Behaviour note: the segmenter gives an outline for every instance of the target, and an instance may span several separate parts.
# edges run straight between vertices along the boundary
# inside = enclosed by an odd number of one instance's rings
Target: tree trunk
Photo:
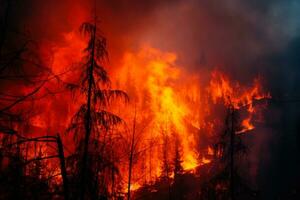
[[[57,142],[58,152],[60,163],[61,172],[63,183],[64,194],[64,198],[65,200],[69,200],[69,192],[68,181],[66,168],[65,161],[64,152],[62,142],[60,137],[58,133],[57,135]]]
[[[230,141],[230,192],[231,200],[234,200],[235,198],[234,178],[234,155],[235,137],[235,121],[234,123],[235,118],[234,113],[235,115],[235,110],[233,106],[233,104],[230,109],[231,109],[231,124]]]
[[[81,183],[80,185],[81,189],[80,200],[84,200],[84,198],[86,186],[85,181],[86,183],[87,160],[88,162],[88,148],[89,140],[91,132],[92,125],[91,112],[91,107],[92,87],[93,74],[94,66],[94,57],[95,47],[96,27],[96,23],[95,21],[94,30],[92,36],[93,45],[91,55],[91,64],[89,68],[89,72],[88,77],[89,75],[88,85],[87,104],[87,108],[85,126],[85,130],[86,132],[84,142],[83,156],[82,161],[81,179]]]
[[[130,152],[129,161],[129,168],[128,183],[128,187],[127,200],[130,200],[130,189],[131,183],[132,169],[133,159],[134,149],[135,137],[136,121],[136,111],[135,113],[133,125],[133,132],[131,142]]]

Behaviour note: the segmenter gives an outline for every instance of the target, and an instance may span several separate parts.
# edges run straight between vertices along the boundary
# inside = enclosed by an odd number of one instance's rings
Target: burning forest
[[[0,199],[32,199],[83,200],[87,199],[116,200],[218,200],[299,199],[299,126],[300,112],[297,82],[299,78],[300,28],[298,9],[300,5],[297,1],[257,1],[247,3],[237,0],[223,2],[211,1],[178,0],[158,1],[90,0],[39,1],[0,0],[0,16],[1,22],[0,49]]]

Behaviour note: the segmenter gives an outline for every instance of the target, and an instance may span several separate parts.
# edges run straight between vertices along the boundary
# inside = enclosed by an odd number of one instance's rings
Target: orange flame
[[[146,181],[152,181],[161,175],[163,138],[162,131],[170,138],[167,154],[169,162],[173,162],[175,149],[174,140],[174,132],[179,137],[182,160],[182,165],[184,170],[190,170],[194,169],[198,166],[210,163],[214,151],[208,145],[202,151],[200,157],[197,146],[204,139],[199,137],[199,129],[205,129],[205,134],[209,137],[215,130],[216,120],[205,120],[209,118],[215,119],[219,117],[212,111],[215,105],[219,103],[226,107],[232,105],[236,110],[245,109],[246,113],[241,120],[242,129],[236,133],[244,133],[255,128],[253,121],[260,109],[255,105],[255,101],[265,98],[270,98],[270,94],[264,93],[259,81],[255,80],[252,87],[245,87],[236,82],[232,82],[226,75],[216,70],[211,73],[211,78],[208,84],[204,82],[208,75],[203,75],[192,73],[177,64],[177,57],[176,53],[170,52],[165,52],[149,47],[144,47],[137,52],[128,51],[124,55],[121,66],[112,66],[115,72],[112,76],[112,83],[118,88],[125,90],[129,95],[133,103],[122,109],[116,105],[109,109],[119,110],[119,115],[129,124],[132,120],[132,111],[137,108],[137,114],[140,115],[139,120],[148,123],[140,140],[140,146],[147,150],[142,159],[144,166],[139,162],[135,163],[138,169],[134,170],[132,190],[136,189],[141,185],[139,176],[145,176]],[[85,44],[84,40],[74,33],[65,34],[65,46],[54,48],[53,65],[53,71],[58,74],[64,71],[67,66],[80,62]],[[65,101],[66,113],[65,120],[55,124],[63,125],[70,118],[76,109],[76,105],[70,105],[70,98],[64,96]],[[47,128],[48,119],[45,115],[41,115],[32,120],[36,126]],[[64,105],[57,106],[53,103],[46,106],[47,113],[62,112],[58,109]],[[65,73],[61,79],[68,81],[76,80],[76,73]],[[120,166],[125,172],[121,174],[126,174],[126,167]],[[74,103],[79,105],[80,100]]]
[[[252,130],[255,128],[252,122],[253,115],[257,113],[254,104],[255,100],[268,99],[272,96],[268,93],[264,93],[261,87],[261,85],[258,79],[254,80],[253,86],[249,88],[241,87],[238,83],[232,84],[228,78],[224,75],[217,71],[213,71],[212,74],[212,79],[210,83],[209,91],[210,91],[213,102],[215,103],[219,100],[224,101],[225,105],[230,106],[230,105],[234,107],[234,109],[238,110],[242,108],[246,108],[248,112],[248,116],[244,119],[243,119],[241,124],[243,128],[242,130],[238,131],[238,133],[241,133]]]

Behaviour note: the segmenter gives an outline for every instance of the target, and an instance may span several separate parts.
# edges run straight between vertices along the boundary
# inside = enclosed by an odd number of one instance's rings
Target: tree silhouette
[[[68,131],[73,131],[75,138],[78,143],[78,149],[82,155],[80,162],[80,179],[79,183],[80,187],[80,199],[84,199],[86,194],[87,177],[88,165],[91,165],[89,155],[90,151],[89,146],[91,142],[91,136],[94,142],[95,141],[99,140],[101,131],[104,133],[108,131],[111,126],[121,123],[121,118],[105,109],[116,99],[122,99],[128,102],[128,97],[126,93],[120,90],[115,90],[111,89],[111,83],[106,71],[102,65],[107,57],[106,40],[97,28],[97,19],[95,18],[93,22],[86,22],[81,25],[80,30],[83,35],[88,37],[87,45],[84,51],[85,53],[83,68],[81,76],[82,78],[79,86],[80,90],[85,96],[86,103],[82,105],[72,119]],[[83,130],[85,134],[81,134]]]
[[[239,173],[238,164],[241,158],[245,157],[247,149],[243,142],[241,138],[241,134],[237,135],[237,134],[241,129],[241,123],[239,119],[239,113],[232,103],[227,106],[227,111],[224,124],[224,130],[220,136],[217,143],[213,144],[215,157],[215,164],[220,166],[214,168],[215,174],[211,179],[208,185],[211,188],[207,188],[211,196],[213,195],[217,199],[221,199],[225,198],[233,200],[238,198],[241,189],[245,189],[249,191],[244,191],[244,193],[248,192],[252,192],[245,182],[241,177]]]
[[[182,151],[181,142],[178,133],[173,132],[174,144],[174,152],[173,163],[174,179],[172,187],[172,199],[183,199],[184,193],[183,175],[184,171],[182,165]]]
[[[182,151],[181,142],[179,137],[177,133],[175,133],[173,134],[174,142],[174,157],[173,161],[174,169],[174,179],[178,178],[176,177],[183,173],[182,160]]]
[[[134,167],[142,156],[145,156],[145,152],[147,151],[149,147],[145,147],[144,140],[143,142],[145,130],[149,124],[149,119],[146,119],[138,120],[137,113],[137,109],[135,104],[134,113],[132,124],[132,128],[129,127],[127,131],[128,133],[126,137],[124,140],[125,143],[123,144],[125,148],[126,156],[126,157],[128,161],[128,172],[127,193],[127,199],[130,200],[131,198],[131,190],[132,178],[134,174]],[[145,177],[145,174],[141,175]]]

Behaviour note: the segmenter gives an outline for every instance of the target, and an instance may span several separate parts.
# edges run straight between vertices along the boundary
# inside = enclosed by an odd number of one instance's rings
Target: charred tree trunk
[[[131,182],[132,170],[133,154],[132,150],[133,146],[133,145],[132,143],[131,148],[129,159],[129,167],[128,182],[128,187],[127,191],[128,189],[127,195],[127,199],[130,200],[130,192]],[[133,140],[134,142],[134,139]]]
[[[169,147],[169,137],[165,131],[166,130],[162,130],[163,140],[163,151],[162,149],[163,157],[163,165],[162,172],[164,181],[166,181],[166,183],[168,186],[168,199],[171,200],[171,183],[170,179],[171,167],[169,161],[168,155]]]
[[[114,199],[115,199],[116,195],[115,194],[115,186],[116,188],[115,181],[115,167],[113,166],[112,165],[110,169],[111,171],[111,198]],[[115,155],[112,146],[113,148],[113,144],[111,136],[110,138],[111,149],[111,153],[112,161],[115,157]]]
[[[232,104],[230,108],[231,116],[231,123],[230,140],[230,192],[231,200],[235,200],[235,195],[234,178],[235,174],[234,163],[234,155],[235,147],[234,149],[235,143],[235,110],[233,105]]]
[[[58,133],[57,135],[57,142],[58,152],[60,163],[61,173],[63,181],[64,196],[65,200],[69,200],[69,190],[67,174],[65,162],[64,152],[62,142],[60,137]]]
[[[130,200],[130,194],[131,180],[132,172],[133,158],[135,142],[135,138],[136,124],[136,111],[135,114],[133,124],[133,130],[132,134],[131,143],[129,159],[128,180],[128,185],[127,200]]]
[[[87,103],[87,109],[85,119],[85,132],[84,144],[82,161],[81,178],[80,185],[81,189],[80,200],[84,200],[84,198],[86,187],[86,183],[85,185],[86,180],[86,176],[88,157],[88,148],[89,140],[91,132],[92,125],[91,110],[91,105],[92,89],[93,79],[94,61],[95,47],[96,27],[96,22],[95,20],[94,29],[92,33],[92,44],[91,59],[91,63],[89,67],[89,71],[88,78],[89,78],[88,83]]]

